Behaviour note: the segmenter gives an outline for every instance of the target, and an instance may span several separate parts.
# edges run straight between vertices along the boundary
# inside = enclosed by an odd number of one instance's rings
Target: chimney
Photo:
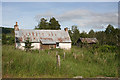
[[[14,25],[14,29],[15,31],[19,31],[18,23],[16,21],[16,25]]]
[[[63,29],[66,30],[64,31],[68,32],[68,28],[67,27]]]

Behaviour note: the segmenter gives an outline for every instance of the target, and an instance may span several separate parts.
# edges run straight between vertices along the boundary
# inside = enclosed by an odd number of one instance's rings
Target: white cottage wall
[[[31,47],[32,46],[35,46],[31,49],[40,49],[40,43],[32,43]]]
[[[70,49],[71,47],[71,43],[59,43],[59,48],[64,49]]]
[[[23,50],[24,50],[24,47],[22,46],[25,46],[25,43],[16,43],[16,48]]]
[[[16,43],[16,48],[23,50],[26,49],[22,46],[25,46],[25,43]],[[40,43],[33,43],[30,45],[34,47],[31,49],[40,49]]]

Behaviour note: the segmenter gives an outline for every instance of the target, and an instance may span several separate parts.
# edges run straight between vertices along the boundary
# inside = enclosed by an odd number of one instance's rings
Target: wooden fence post
[[[74,58],[76,59],[76,55],[77,54],[73,53]]]
[[[58,55],[58,52],[56,52],[56,55]]]
[[[48,56],[50,54],[49,50],[48,52]]]
[[[82,57],[84,57],[83,53],[82,52]]]
[[[40,53],[40,48],[39,50],[39,55]]]
[[[60,69],[60,55],[56,55],[57,63],[57,65]]]
[[[74,56],[76,60],[76,53]]]
[[[65,51],[64,54],[63,59],[65,59],[65,53],[66,55]]]

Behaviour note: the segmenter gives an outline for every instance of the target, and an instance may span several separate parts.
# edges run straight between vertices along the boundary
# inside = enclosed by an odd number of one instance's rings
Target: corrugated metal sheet
[[[29,37],[31,42],[40,42],[40,41],[44,44],[55,44],[57,42],[71,42],[70,36],[69,36],[68,32],[67,32],[63,30],[32,30],[24,29],[20,29],[19,31],[19,35],[16,36],[19,36],[20,42],[26,42],[24,41],[28,38],[26,37]]]
[[[40,39],[41,43],[44,44],[56,44],[56,42],[52,40],[52,38],[48,39]]]
[[[99,41],[95,38],[80,38],[81,42],[84,43],[97,43]]]

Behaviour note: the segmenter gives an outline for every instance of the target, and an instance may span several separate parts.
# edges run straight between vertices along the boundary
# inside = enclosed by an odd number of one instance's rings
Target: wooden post
[[[83,57],[84,57],[83,53],[82,56]]]
[[[58,54],[58,52],[56,52],[56,57]]]
[[[74,56],[75,60],[76,58],[76,53]]]
[[[50,52],[47,53],[50,54]]]
[[[58,65],[60,68],[60,55],[58,55]]]
[[[76,55],[77,54],[73,53],[74,58],[76,59]]]
[[[57,65],[60,69],[60,55],[56,55],[57,63]]]
[[[74,52],[73,55],[74,57]]]
[[[65,51],[64,54],[63,59],[65,59]]]
[[[39,50],[39,55],[40,53],[40,48]]]

